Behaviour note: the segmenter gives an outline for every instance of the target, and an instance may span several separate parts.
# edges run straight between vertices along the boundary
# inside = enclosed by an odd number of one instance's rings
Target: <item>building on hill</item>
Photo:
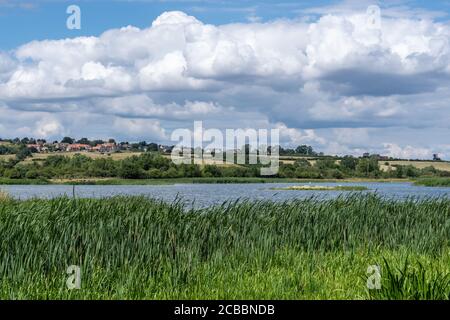
[[[68,152],[86,151],[91,151],[92,149],[93,148],[89,145],[85,144],[69,144],[66,150]]]
[[[104,144],[100,144],[92,148],[92,151],[95,151],[103,153],[108,153],[117,151],[118,149],[117,145],[114,143],[102,143]]]
[[[53,142],[53,147],[54,151],[66,151],[69,145],[68,143],[61,143],[55,142],[54,144]]]

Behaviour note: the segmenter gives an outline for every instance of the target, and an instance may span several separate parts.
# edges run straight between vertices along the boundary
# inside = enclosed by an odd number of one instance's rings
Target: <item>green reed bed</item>
[[[48,180],[44,179],[16,179],[4,178],[0,177],[0,185],[46,185],[51,183]]]
[[[450,271],[450,199],[435,199],[396,201],[381,198],[375,195],[355,195],[320,202],[314,198],[283,203],[263,202],[251,202],[229,203],[205,209],[186,209],[180,202],[169,204],[140,197],[118,197],[107,199],[65,199],[19,201],[6,199],[0,203],[0,298],[22,299],[26,298],[51,299],[58,298],[105,299],[267,299],[363,299],[416,298],[410,293],[419,287],[423,292],[422,298],[448,298],[450,288],[445,280]],[[365,282],[367,266],[376,264],[381,265],[383,289],[376,292],[368,291]],[[65,272],[69,265],[80,265],[82,272],[82,288],[78,290],[67,290],[65,282],[68,276]],[[413,279],[415,274],[424,276],[423,284],[414,288]],[[406,260],[412,277],[400,277]],[[428,286],[439,288],[440,295],[426,294]],[[403,287],[393,285],[399,277],[404,280]]]
[[[423,179],[420,179],[415,182],[415,186],[416,185],[431,187],[450,187],[450,178],[427,178]]]

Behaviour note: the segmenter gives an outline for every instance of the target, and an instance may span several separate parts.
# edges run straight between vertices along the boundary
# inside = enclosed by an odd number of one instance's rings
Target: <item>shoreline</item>
[[[415,180],[405,179],[381,179],[359,178],[337,179],[302,179],[280,178],[249,178],[228,177],[224,178],[182,178],[160,179],[136,179],[104,178],[88,178],[66,179],[35,180],[27,179],[0,179],[0,185],[164,185],[187,184],[233,184],[245,183],[252,184],[265,183],[269,184],[274,183],[413,183]]]

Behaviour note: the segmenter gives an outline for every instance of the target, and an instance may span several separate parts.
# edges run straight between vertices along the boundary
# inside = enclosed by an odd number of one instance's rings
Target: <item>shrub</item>
[[[39,173],[35,170],[31,170],[27,172],[25,176],[28,179],[37,179],[39,177]]]

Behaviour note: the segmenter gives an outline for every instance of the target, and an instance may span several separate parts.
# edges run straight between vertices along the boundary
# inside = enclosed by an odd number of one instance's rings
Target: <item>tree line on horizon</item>
[[[251,165],[237,165],[223,166],[219,165],[175,164],[168,158],[157,152],[146,152],[139,155],[135,155],[121,160],[114,160],[110,158],[101,158],[95,159],[81,154],[77,154],[71,157],[62,155],[51,155],[38,161],[20,162],[16,159],[0,160],[0,177],[11,179],[45,179],[102,178],[145,179],[178,178],[188,178],[203,177],[207,178],[234,177],[260,177],[261,164]],[[305,159],[299,159],[292,163],[280,163],[279,171],[275,178],[331,179],[341,179],[358,177],[365,178],[407,178],[430,177],[450,177],[450,172],[440,171],[433,167],[419,169],[410,165],[406,166],[396,165],[395,170],[381,171],[377,157],[357,158],[347,155],[338,161],[333,158],[323,158],[317,159],[312,163]]]

